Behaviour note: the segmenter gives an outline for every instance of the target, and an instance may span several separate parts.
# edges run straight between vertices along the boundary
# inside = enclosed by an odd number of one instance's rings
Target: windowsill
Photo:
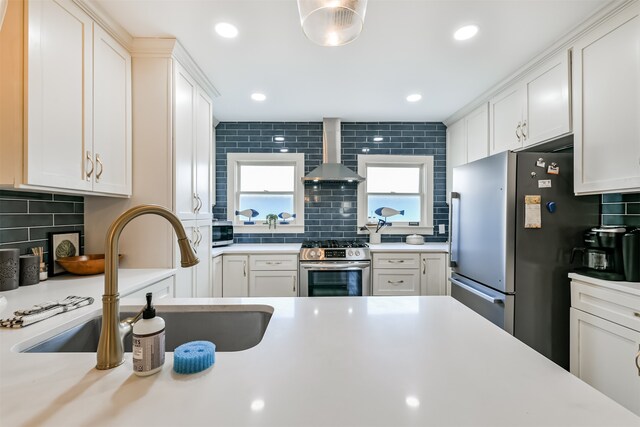
[[[286,225],[278,224],[276,228],[269,229],[268,225],[258,224],[252,225],[234,224],[233,226],[235,234],[289,234],[304,233],[304,224]]]
[[[401,227],[392,226],[383,228],[378,234],[387,235],[404,235],[415,234],[430,235],[434,235],[434,226],[426,227],[420,227],[410,226]],[[363,235],[370,234],[368,231],[360,230],[360,227],[358,227],[358,234]]]

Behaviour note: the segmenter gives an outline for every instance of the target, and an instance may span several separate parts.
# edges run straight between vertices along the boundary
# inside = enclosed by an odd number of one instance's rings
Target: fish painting
[[[254,209],[250,209],[245,209],[241,211],[235,211],[235,215],[244,216],[248,218],[249,220],[244,222],[245,225],[252,225],[256,223],[252,221],[251,222],[250,219],[259,215],[259,212]]]
[[[392,208],[386,207],[382,207],[375,210],[375,213],[380,216],[385,217],[385,218],[397,215],[404,215],[405,210],[399,210],[401,211]]]

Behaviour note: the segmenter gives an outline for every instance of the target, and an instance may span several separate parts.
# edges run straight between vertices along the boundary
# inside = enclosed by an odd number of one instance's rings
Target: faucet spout
[[[103,306],[103,318],[97,354],[97,369],[104,370],[113,368],[123,363],[124,359],[124,348],[123,341],[124,337],[131,329],[133,322],[131,318],[120,323],[118,283],[118,265],[119,239],[123,229],[132,219],[145,214],[155,214],[167,219],[173,227],[178,238],[178,244],[181,254],[181,267],[189,267],[197,264],[199,260],[195,254],[180,220],[173,212],[161,206],[155,205],[141,205],[132,208],[121,214],[111,225],[107,233],[105,247],[105,280],[104,293],[102,298]]]

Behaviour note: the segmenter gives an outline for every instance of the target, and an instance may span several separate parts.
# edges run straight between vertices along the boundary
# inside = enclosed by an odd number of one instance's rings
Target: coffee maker
[[[624,281],[625,279],[623,248],[623,238],[627,231],[627,227],[613,226],[604,226],[587,230],[584,234],[584,239],[585,247],[577,248],[573,248],[571,259],[572,264],[576,254],[580,253],[582,256],[582,266],[576,268],[576,272],[585,275],[606,280],[619,281]]]

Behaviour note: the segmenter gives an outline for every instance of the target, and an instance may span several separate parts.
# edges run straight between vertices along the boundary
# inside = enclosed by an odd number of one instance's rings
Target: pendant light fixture
[[[304,33],[311,41],[322,46],[340,46],[351,42],[357,38],[362,30],[366,11],[367,0],[297,0],[301,23]]]

